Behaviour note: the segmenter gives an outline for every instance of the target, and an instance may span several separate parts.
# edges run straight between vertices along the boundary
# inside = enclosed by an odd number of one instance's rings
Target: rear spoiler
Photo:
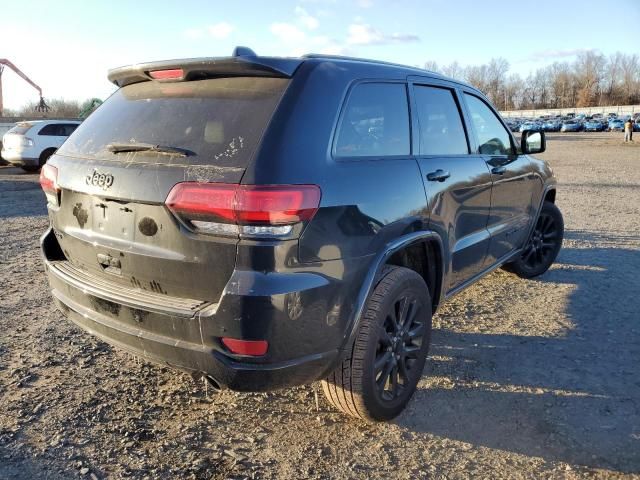
[[[123,87],[130,84],[153,80],[149,72],[156,71],[180,69],[184,72],[179,81],[185,81],[219,77],[236,76],[262,76],[291,78],[298,67],[302,64],[304,60],[293,58],[247,56],[235,56],[233,57],[205,58],[160,61],[132,65],[115,68],[108,72],[108,80],[119,87]]]

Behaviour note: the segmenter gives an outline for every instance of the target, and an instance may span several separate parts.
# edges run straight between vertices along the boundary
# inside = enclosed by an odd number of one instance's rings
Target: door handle
[[[450,173],[441,169],[439,169],[433,172],[429,173],[428,173],[426,177],[428,181],[434,181],[443,182],[450,177]]]
[[[496,166],[491,169],[491,173],[494,174],[499,175],[503,175],[506,171],[507,170],[505,166]]]

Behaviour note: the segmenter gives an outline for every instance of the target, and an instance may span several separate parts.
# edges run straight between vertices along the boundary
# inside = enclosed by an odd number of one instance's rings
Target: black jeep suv
[[[216,387],[245,391],[269,390],[321,380],[329,401],[343,412],[366,419],[388,420],[404,409],[420,379],[429,348],[432,315],[443,301],[501,265],[526,278],[546,272],[561,247],[564,220],[554,204],[556,183],[547,164],[527,155],[545,150],[544,132],[524,132],[519,143],[483,94],[468,85],[420,69],[361,59],[314,55],[293,59],[262,57],[239,47],[232,57],[155,62],[114,69],[108,78],[120,88],[77,129],[42,169],[41,183],[47,197],[51,227],[42,238],[42,250],[55,303],[72,321],[111,344],[155,361],[203,376]]]

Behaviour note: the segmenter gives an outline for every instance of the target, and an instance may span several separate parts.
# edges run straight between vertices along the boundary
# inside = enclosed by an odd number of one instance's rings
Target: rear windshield
[[[7,133],[22,135],[23,135],[33,127],[33,124],[27,123],[19,123],[8,131]]]
[[[130,162],[193,164],[244,167],[248,164],[277,105],[289,79],[258,77],[233,77],[174,83],[163,83],[151,81],[134,84],[121,88],[83,122],[57,152],[62,155]],[[187,157],[147,152],[132,153],[128,152],[113,153],[106,148],[110,144],[133,144],[140,143],[172,147],[188,151]]]

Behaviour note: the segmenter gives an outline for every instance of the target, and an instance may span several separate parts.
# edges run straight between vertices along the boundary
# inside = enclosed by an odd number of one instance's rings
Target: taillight
[[[59,204],[59,194],[60,190],[57,184],[57,178],[58,172],[57,168],[46,163],[41,169],[40,173],[39,182],[47,198],[48,202],[56,206]]]
[[[157,80],[181,80],[184,75],[183,69],[167,69],[165,70],[160,70],[150,71],[149,74],[151,77]]]
[[[264,340],[242,340],[225,337],[222,337],[222,342],[228,350],[235,354],[251,356],[261,356],[266,354],[268,349],[268,342]]]
[[[246,185],[211,183],[184,182],[175,185],[167,197],[166,204],[174,214],[203,233],[234,235],[241,234],[255,236],[280,236],[290,233],[294,224],[310,220],[316,212],[319,206],[321,194],[320,188],[315,185]]]

